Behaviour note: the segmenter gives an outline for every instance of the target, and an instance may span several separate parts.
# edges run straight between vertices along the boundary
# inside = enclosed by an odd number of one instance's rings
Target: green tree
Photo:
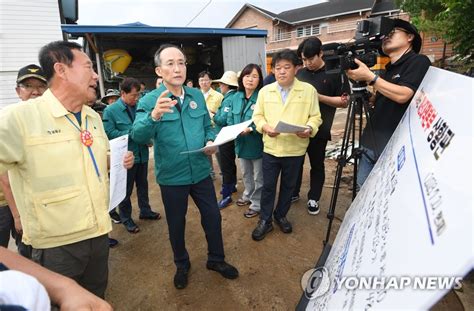
[[[409,13],[413,22],[421,31],[434,33],[439,36],[442,36],[447,42],[452,44],[455,51],[462,57],[468,57],[471,61],[474,60],[474,8],[472,0],[397,0],[397,3],[402,10]]]

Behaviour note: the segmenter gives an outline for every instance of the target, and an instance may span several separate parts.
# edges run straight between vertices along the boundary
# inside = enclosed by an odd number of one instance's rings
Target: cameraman
[[[419,54],[422,44],[422,40],[415,26],[406,21],[399,19],[394,19],[394,27],[382,41],[382,50],[390,59],[390,63],[386,65],[386,72],[380,77],[374,73],[363,63],[357,59],[355,61],[359,67],[353,70],[347,70],[348,77],[356,81],[364,81],[373,87],[376,92],[374,111],[371,115],[371,127],[366,124],[361,140],[362,155],[358,169],[357,180],[359,187],[364,183],[375,163],[378,155],[382,152],[396,128],[407,108],[414,94],[431,64],[429,59],[424,55]]]

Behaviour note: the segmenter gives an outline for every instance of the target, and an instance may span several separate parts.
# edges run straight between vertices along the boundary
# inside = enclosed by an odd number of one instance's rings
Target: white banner
[[[438,301],[451,288],[460,286],[460,279],[471,269],[474,262],[472,189],[473,135],[472,129],[473,79],[432,67],[431,66],[393,136],[346,214],[323,270],[326,280],[318,290],[314,290],[306,310],[427,309]]]

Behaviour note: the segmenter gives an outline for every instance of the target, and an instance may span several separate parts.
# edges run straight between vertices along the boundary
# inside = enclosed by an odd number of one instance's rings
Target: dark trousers
[[[271,221],[273,212],[275,218],[285,217],[289,210],[291,203],[291,198],[298,175],[304,156],[290,157],[277,157],[263,152],[262,164],[263,170],[263,187],[261,199],[261,206],[260,219],[267,221]],[[281,172],[279,197],[274,213],[273,210],[275,201],[277,180]]]
[[[308,194],[308,200],[312,200],[319,201],[320,199],[325,179],[325,168],[324,164],[325,158],[325,152],[328,141],[324,139],[314,138],[311,139],[307,149],[307,151],[310,161],[311,168],[310,171],[310,188]],[[304,161],[303,157],[303,162],[300,169],[293,196],[299,195],[302,180]]]
[[[222,173],[223,180],[223,184],[236,184],[237,180],[236,176],[237,172],[235,161],[236,157],[235,152],[235,146],[234,141],[232,141],[219,146],[219,152],[217,155],[218,162]]]
[[[205,232],[206,239],[208,244],[208,261],[212,261],[219,262],[224,260],[224,252],[221,228],[221,218],[220,211],[218,207],[212,178],[208,177],[203,180],[195,184],[179,186],[172,186],[160,185],[161,192],[168,226],[170,242],[174,253],[174,262],[178,268],[186,268],[189,264],[189,256],[185,246],[185,235],[186,215],[188,207],[188,197],[190,195],[200,212],[201,216],[201,224]]]
[[[104,298],[108,280],[108,268],[109,246],[108,234],[97,237],[66,245],[44,249],[32,249],[32,260],[50,270],[73,279],[80,285],[94,294],[99,297]]]
[[[127,171],[127,190],[125,199],[119,204],[119,209],[121,221],[125,222],[131,218],[131,213],[132,207],[130,198],[133,191],[134,184],[136,183],[138,203],[141,215],[146,215],[150,213],[151,209],[149,202],[148,189],[148,182],[147,178],[148,172],[148,162],[143,163],[138,163],[134,164],[132,168]]]
[[[14,220],[9,207],[7,206],[2,206],[0,209],[0,246],[7,248],[9,243],[10,237],[10,233],[15,242],[18,249],[18,253],[23,256],[30,259],[31,257],[31,250],[32,250],[31,246],[26,244],[22,243],[22,235],[17,233],[14,224]]]

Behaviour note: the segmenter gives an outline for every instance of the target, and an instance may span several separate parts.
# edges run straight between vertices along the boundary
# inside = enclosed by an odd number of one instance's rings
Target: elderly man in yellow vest
[[[32,259],[47,268],[76,280],[79,284],[99,297],[104,297],[108,276],[108,232],[112,230],[108,213],[109,189],[107,173],[107,159],[108,141],[99,115],[86,105],[89,101],[95,100],[98,77],[88,56],[81,50],[81,46],[73,42],[57,41],[44,46],[39,53],[40,64],[49,83],[49,89],[40,97],[13,106],[0,114],[0,174],[9,171],[12,188],[23,225],[23,241],[33,246]],[[123,162],[126,168],[133,166],[133,154],[128,153]]]

